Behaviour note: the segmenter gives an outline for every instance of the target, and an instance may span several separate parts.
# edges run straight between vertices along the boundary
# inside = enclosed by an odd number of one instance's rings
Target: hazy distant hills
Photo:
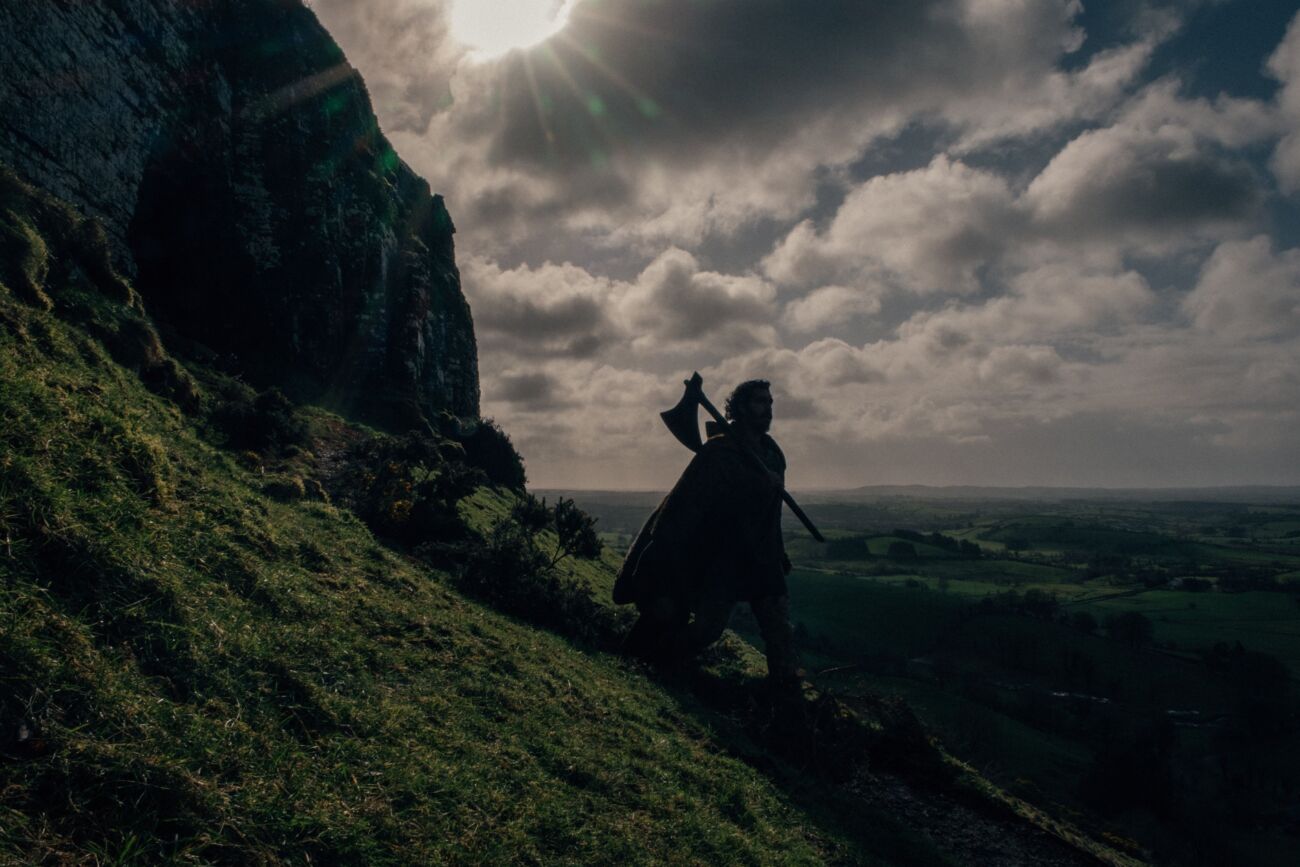
[[[842,490],[799,491],[801,497],[809,501],[846,501],[892,497],[909,497],[925,499],[984,500],[1104,500],[1176,502],[1181,501],[1259,503],[1300,502],[1300,487],[1276,486],[1175,487],[1171,488],[1108,488],[1029,486],[1021,487],[975,486],[878,485]]]
[[[816,489],[792,491],[801,503],[836,503],[898,498],[941,500],[1010,500],[1043,501],[1084,500],[1146,502],[1219,502],[1267,504],[1300,502],[1300,486],[1241,486],[1150,488],[1112,488],[1025,486],[1021,487],[976,486],[873,485],[839,490]],[[539,496],[573,498],[580,502],[598,502],[611,505],[654,505],[666,493],[653,491],[617,491],[548,489],[536,491]]]

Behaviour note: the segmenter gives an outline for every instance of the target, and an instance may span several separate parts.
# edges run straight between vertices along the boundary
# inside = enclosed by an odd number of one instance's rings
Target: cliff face
[[[319,401],[381,423],[404,427],[443,410],[467,417],[479,414],[477,360],[472,324],[454,260],[452,223],[440,197],[402,163],[378,129],[364,84],[312,13],[298,0],[107,0],[94,3],[44,1],[0,4],[0,160],[23,177],[102,219],[123,271],[132,274],[150,312],[185,342],[208,347],[254,382],[279,384],[298,399]]]

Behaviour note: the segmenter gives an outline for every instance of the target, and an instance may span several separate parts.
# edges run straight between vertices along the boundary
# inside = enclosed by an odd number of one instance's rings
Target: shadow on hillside
[[[821,827],[831,829],[847,846],[838,863],[860,863],[878,858],[895,865],[952,864],[929,837],[904,824],[893,814],[867,806],[852,791],[871,770],[903,776],[909,784],[947,788],[952,782],[953,772],[915,714],[900,700],[860,697],[854,700],[856,708],[805,683],[801,696],[774,694],[764,678],[745,669],[746,646],[741,638],[730,635],[692,664],[670,671],[628,659],[626,666],[647,676],[677,700],[680,707],[711,733],[717,748],[761,773]]]

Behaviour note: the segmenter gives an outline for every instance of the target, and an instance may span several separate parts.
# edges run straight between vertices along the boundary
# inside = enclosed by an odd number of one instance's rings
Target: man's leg
[[[654,663],[671,662],[674,657],[684,655],[684,641],[687,612],[669,597],[660,597],[639,605],[640,616],[624,640],[623,653]]]
[[[750,603],[764,641],[769,679],[775,686],[797,686],[801,681],[798,666],[798,658],[794,649],[792,628],[789,619],[789,595],[759,597]]]
[[[700,600],[694,618],[689,627],[688,634],[688,645],[690,654],[697,654],[718,640],[728,624],[732,610],[735,604],[734,600],[718,594],[711,594]]]

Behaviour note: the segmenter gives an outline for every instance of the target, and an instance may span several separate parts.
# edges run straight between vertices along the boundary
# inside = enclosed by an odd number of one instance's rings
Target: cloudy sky
[[[1300,484],[1300,19],[1291,0],[482,0],[314,0],[313,7],[367,80],[381,124],[403,158],[445,196],[458,228],[457,253],[479,340],[484,413],[501,421],[525,457],[531,484],[542,487],[666,489],[689,457],[656,417],[680,397],[682,380],[698,368],[715,403],[741,378],[773,380],[777,437],[788,455],[794,489],[892,483],[1103,486]]]

